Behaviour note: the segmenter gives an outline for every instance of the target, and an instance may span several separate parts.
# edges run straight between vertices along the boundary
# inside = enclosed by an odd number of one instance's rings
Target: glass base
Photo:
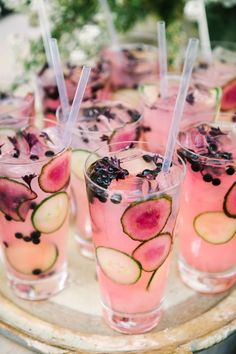
[[[84,257],[91,259],[95,259],[95,255],[94,248],[92,241],[83,239],[80,235],[76,234],[75,236],[76,242],[77,242],[79,246],[80,252]]]
[[[222,272],[214,273],[204,272],[197,270],[193,268],[184,261],[183,258],[179,258],[178,262],[178,266],[181,278],[184,283],[191,288],[201,293],[212,294],[220,293],[225,291],[229,289],[233,286],[236,281],[236,267],[226,272]]]
[[[12,274],[7,272],[8,283],[11,288],[16,296],[23,299],[28,300],[43,300],[47,299],[61,291],[65,288],[68,275],[66,265],[60,271],[50,276],[43,278],[35,280],[27,280],[19,278]]]
[[[152,311],[134,314],[117,312],[112,310],[102,303],[103,313],[104,319],[107,324],[113,329],[121,333],[128,334],[139,334],[147,332],[153,329],[159,322],[161,318],[163,310],[162,305],[161,305],[156,309]]]

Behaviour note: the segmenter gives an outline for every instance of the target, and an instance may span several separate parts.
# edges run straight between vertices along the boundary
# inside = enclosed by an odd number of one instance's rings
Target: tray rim
[[[40,346],[46,346],[62,350],[66,353],[74,352],[82,354],[97,353],[104,353],[104,349],[109,351],[109,353],[152,353],[153,349],[156,354],[173,354],[178,353],[181,348],[183,354],[192,353],[192,350],[198,350],[201,346],[206,345],[210,346],[220,341],[220,338],[224,339],[236,330],[236,289],[214,307],[193,319],[182,324],[177,327],[167,328],[158,332],[150,332],[140,335],[120,335],[112,337],[112,341],[109,343],[110,335],[99,335],[97,334],[89,335],[52,324],[36,317],[24,310],[20,308],[0,293],[0,318],[4,326],[9,327],[9,332],[13,331],[16,338],[25,338],[26,346],[30,341],[32,350],[32,345],[38,350]],[[48,353],[48,351],[43,349],[42,353]]]

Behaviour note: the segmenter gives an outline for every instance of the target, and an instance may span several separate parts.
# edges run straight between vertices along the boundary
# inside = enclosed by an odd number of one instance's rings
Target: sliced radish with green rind
[[[145,200],[131,203],[127,209],[124,212],[121,218],[121,222],[124,232],[133,239],[139,241],[147,241],[155,237],[162,232],[168,220],[171,213],[172,207],[172,199],[169,195],[164,195],[160,197],[154,197],[150,199]]]
[[[24,184],[22,183],[6,177],[0,177],[0,210],[6,215],[10,216],[13,220],[18,221],[24,221],[28,210],[25,209],[24,215],[21,215],[18,210],[21,204],[34,199],[37,198],[37,194],[34,192]]]
[[[141,266],[139,262],[134,259],[130,255],[116,249],[101,246],[96,248],[96,255],[98,263],[104,274],[110,279],[118,284],[127,285],[133,284],[137,282],[141,275]]]
[[[96,153],[91,153],[90,151],[81,149],[74,149],[72,152],[71,167],[72,173],[78,178],[82,180],[84,180],[84,169],[85,163],[89,155],[91,155],[89,160],[91,165],[93,163],[98,159],[98,155],[94,154]]]
[[[225,195],[223,204],[223,208],[224,212],[228,217],[232,218],[236,218],[236,182],[234,182]]]
[[[52,159],[46,164],[42,168],[41,172],[38,179],[39,183],[41,189],[46,192],[51,193],[57,192],[63,189],[68,184],[70,177],[70,158],[71,154],[70,151],[65,151],[65,152],[56,157]]]
[[[69,198],[66,192],[59,192],[45,199],[39,204],[37,206],[34,210],[31,217],[32,223],[36,229],[42,233],[52,233],[56,231],[61,228],[64,223],[68,213],[69,209]]]
[[[140,262],[144,271],[151,272],[159,268],[163,264],[169,253],[171,249],[172,239],[170,233],[163,233],[156,237],[139,245],[132,253],[133,258]]]
[[[37,244],[22,242],[18,242],[4,249],[6,258],[11,267],[16,271],[22,274],[28,275],[32,275],[34,270],[40,271],[40,274],[49,271],[55,264],[57,260],[58,256],[58,249],[53,243],[49,242],[42,242],[36,245]]]
[[[219,244],[223,244],[229,242],[234,236],[236,232],[236,219],[230,218],[220,211],[215,211],[213,212],[208,212],[202,213],[195,217],[193,225],[196,232],[199,236],[207,242],[215,245]]]

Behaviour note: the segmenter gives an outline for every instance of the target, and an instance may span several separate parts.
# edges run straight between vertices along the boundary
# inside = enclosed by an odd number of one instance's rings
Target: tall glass
[[[112,90],[127,88],[136,89],[140,83],[153,82],[157,81],[158,65],[158,54],[157,48],[153,46],[140,43],[134,43],[132,44],[122,44],[118,49],[111,47],[106,48],[102,52],[102,58],[104,58],[110,62],[112,70],[111,77],[111,82]]]
[[[105,142],[109,144],[113,141],[117,143],[118,148],[123,147],[124,143],[127,139],[139,139],[142,119],[142,114],[137,110],[116,102],[102,101],[89,101],[82,104],[76,127],[73,131],[71,144],[72,150],[72,165],[71,184],[72,208],[73,212],[72,223],[74,227],[75,236],[80,248],[80,252],[85,256],[89,258],[94,258],[94,248],[92,242],[92,227],[90,217],[83,171],[85,162],[89,154],[93,151],[99,148],[99,146]],[[60,120],[61,111],[59,109],[58,114]],[[96,160],[96,153],[94,157]]]
[[[57,88],[56,81],[53,70],[49,69],[46,65],[38,74],[38,86],[39,84],[41,103],[43,112],[46,117],[51,119],[55,119],[57,109],[60,105],[59,93]],[[110,64],[105,61],[99,61],[93,65],[92,68],[88,84],[85,93],[84,97],[84,101],[91,99],[107,99],[110,85],[109,83],[110,75]],[[64,68],[64,74],[68,97],[71,104],[72,103],[80,76],[82,68],[82,65],[73,65],[68,63]]]
[[[213,59],[211,64],[203,62],[200,58],[199,60],[199,64],[194,68],[193,73],[193,80],[197,83],[203,84],[209,88],[214,88],[212,87],[218,86],[222,88],[221,109],[223,111],[234,111],[236,108],[236,47],[235,43],[225,42],[211,42],[212,47]]]
[[[168,97],[163,99],[160,95],[160,88],[158,84],[140,85],[139,91],[143,106],[144,114],[143,122],[144,128],[144,138],[150,146],[151,150],[155,151],[156,146],[159,144],[165,145],[166,144],[169,131],[173,114],[173,111],[179,86],[180,76],[172,74],[168,76],[169,92]],[[209,89],[202,85],[192,84],[189,88],[181,124],[186,124],[186,122],[195,121],[197,120],[200,113],[205,113],[205,120],[212,121],[216,114],[217,108],[220,102],[219,88]]]
[[[0,238],[2,245],[4,264],[7,279],[11,288],[16,295],[27,300],[33,300],[46,299],[64,288],[67,276],[67,244],[69,228],[69,218],[70,200],[68,191],[70,176],[70,152],[63,142],[63,136],[64,128],[50,121],[50,128],[44,129],[31,125],[21,128],[9,129],[7,133],[0,131],[0,144],[1,148],[0,161]]]
[[[108,325],[120,332],[134,334],[148,331],[155,327],[161,317],[164,295],[172,253],[174,238],[174,231],[179,204],[180,187],[185,173],[185,167],[175,155],[169,174],[164,176],[161,172],[163,150],[160,146],[160,154],[155,154],[150,151],[146,143],[126,142],[126,148],[117,150],[115,145],[105,146],[96,151],[98,160],[94,161],[94,154],[90,155],[86,161],[85,174],[90,211],[93,229],[93,240],[96,254],[97,272],[101,295],[101,299],[104,318]]]
[[[0,130],[6,126],[11,127],[18,127],[26,125],[30,122],[33,122],[35,117],[35,100],[34,91],[32,87],[29,83],[18,80],[7,80],[6,78],[0,77]]]
[[[236,239],[235,235],[236,225],[235,197],[236,171],[236,127],[234,123],[220,122],[212,123],[207,122],[187,126],[179,135],[179,146],[178,153],[186,162],[187,171],[183,189],[178,230],[179,234],[179,264],[180,276],[185,283],[197,291],[205,293],[217,293],[229,289],[236,281]]]

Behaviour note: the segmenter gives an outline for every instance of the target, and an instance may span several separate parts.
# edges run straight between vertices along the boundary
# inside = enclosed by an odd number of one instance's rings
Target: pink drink
[[[66,266],[68,229],[69,197],[67,192],[70,176],[70,151],[66,150],[62,143],[63,130],[54,124],[51,128],[41,130],[31,125],[18,130],[10,129],[2,129],[0,136],[1,153],[0,158],[0,191],[1,196],[0,203],[0,232],[7,277],[10,285],[17,296],[31,300],[45,299],[64,288],[67,275]]]
[[[154,151],[159,144],[165,146],[166,144],[173,114],[173,111],[177,95],[179,84],[178,76],[169,76],[169,96],[163,100],[160,96],[160,92],[158,86],[154,85],[144,85],[140,87],[140,92],[143,103],[144,111],[144,139],[148,142],[150,150]],[[218,89],[214,89],[210,90],[202,85],[193,85],[189,88],[186,100],[184,112],[182,120],[182,124],[185,124],[190,121],[196,121],[199,113],[205,113],[205,120],[209,121],[213,120],[216,113],[217,105],[219,101],[218,93]]]
[[[162,303],[167,280],[173,245],[174,230],[178,208],[180,185],[184,175],[184,167],[177,162],[172,165],[169,175],[164,179],[161,172],[162,156],[148,152],[146,143],[140,143],[140,149],[133,141],[129,148],[109,153],[107,146],[97,151],[101,158],[94,162],[92,154],[86,163],[86,178],[88,197],[93,229],[93,235],[97,264],[97,272],[105,321],[114,329],[124,333],[141,333],[152,329],[159,321],[162,310]]]
[[[208,293],[215,293],[227,290],[236,282],[236,239],[235,235],[236,225],[235,199],[236,145],[236,130],[234,124],[220,122],[222,123],[203,123],[186,128],[179,136],[179,142],[181,146],[177,152],[186,160],[187,168],[187,174],[185,179],[181,204],[179,226],[179,247],[180,257],[179,261],[180,275],[186,284],[198,291]]]
[[[60,102],[59,95],[54,74],[54,72],[46,66],[45,66],[38,75],[38,82],[40,87],[41,95],[42,109],[45,116],[49,118],[54,119],[56,115],[56,109],[60,106]],[[106,99],[108,95],[109,88],[110,70],[110,65],[105,61],[99,61],[92,68],[88,84],[85,93],[84,97],[84,101],[90,99]],[[82,66],[74,65],[67,64],[64,70],[65,81],[68,95],[70,103],[72,103],[75,93],[80,76],[82,68]]]
[[[218,86],[222,88],[221,109],[223,111],[229,111],[233,112],[236,108],[236,46],[232,43],[220,43],[216,45],[213,51],[213,61],[211,64],[200,62],[193,72],[193,80],[197,83],[203,84],[209,88],[212,88]]]
[[[158,64],[157,49],[153,46],[141,44],[122,44],[119,50],[111,47],[104,50],[102,55],[106,60],[110,61],[112,69],[111,81],[112,89],[115,90],[122,88],[131,88],[136,89],[140,83],[153,82],[157,81]]]
[[[141,113],[127,106],[116,102],[102,101],[89,101],[82,104],[78,121],[77,129],[73,131],[72,144],[72,175],[71,184],[74,215],[74,222],[76,238],[80,246],[80,250],[82,254],[90,258],[94,258],[94,251],[92,243],[92,229],[87,198],[86,189],[84,178],[84,165],[89,153],[97,149],[102,144],[108,144],[112,142],[116,142],[120,148],[126,145],[125,141],[130,140],[139,139],[141,122]],[[94,154],[96,161],[98,155]]]
[[[21,84],[14,89],[5,85],[5,83],[1,83],[0,86],[0,128],[7,126],[17,127],[26,125],[30,122],[33,122],[35,115],[35,105],[34,94],[30,88],[23,84]]]

